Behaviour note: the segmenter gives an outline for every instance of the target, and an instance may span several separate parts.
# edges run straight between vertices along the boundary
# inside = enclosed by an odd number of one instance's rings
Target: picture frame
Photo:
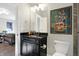
[[[50,11],[50,33],[57,34],[72,34],[72,6],[67,6],[69,7],[65,7],[53,10]]]
[[[13,26],[12,22],[7,22],[7,29],[10,29],[12,31],[13,30]]]

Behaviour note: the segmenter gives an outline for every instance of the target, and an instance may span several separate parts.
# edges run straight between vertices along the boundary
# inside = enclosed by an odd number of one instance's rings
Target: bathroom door
[[[77,34],[77,4],[75,2],[73,5],[73,13],[74,17],[73,22],[74,26],[73,24],[74,28],[73,27],[74,31],[73,34],[74,32],[73,36],[74,40],[73,38],[73,54],[74,56],[78,55],[78,49],[77,44],[78,46]]]
[[[73,36],[74,34],[73,46],[73,54],[74,56],[78,56],[79,54],[79,3],[76,3],[72,6],[74,7],[73,12],[74,10],[74,23],[73,21],[74,27],[74,33]]]
[[[78,46],[77,44],[78,48],[78,57],[79,55],[79,3],[77,3],[77,36],[78,40],[77,38],[78,42]]]

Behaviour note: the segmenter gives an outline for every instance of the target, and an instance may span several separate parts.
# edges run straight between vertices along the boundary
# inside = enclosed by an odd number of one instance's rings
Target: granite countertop
[[[39,36],[33,35],[29,35],[31,36],[27,36],[25,37],[34,38],[40,38],[38,39],[44,38]]]

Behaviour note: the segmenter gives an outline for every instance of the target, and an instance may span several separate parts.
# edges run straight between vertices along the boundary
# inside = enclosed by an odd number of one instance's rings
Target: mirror
[[[30,24],[31,30],[31,31],[40,32],[45,32],[46,34],[47,30],[47,17],[48,13],[47,15],[47,9],[45,8],[47,8],[46,4],[38,4],[31,6],[31,17],[30,15],[31,19],[31,22],[30,20],[31,26]]]

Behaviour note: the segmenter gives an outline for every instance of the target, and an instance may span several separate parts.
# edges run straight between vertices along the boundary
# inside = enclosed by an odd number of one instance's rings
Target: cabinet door
[[[22,44],[22,55],[29,56],[35,56],[39,55],[39,45],[35,44],[36,43],[32,43],[29,41],[23,41]]]

